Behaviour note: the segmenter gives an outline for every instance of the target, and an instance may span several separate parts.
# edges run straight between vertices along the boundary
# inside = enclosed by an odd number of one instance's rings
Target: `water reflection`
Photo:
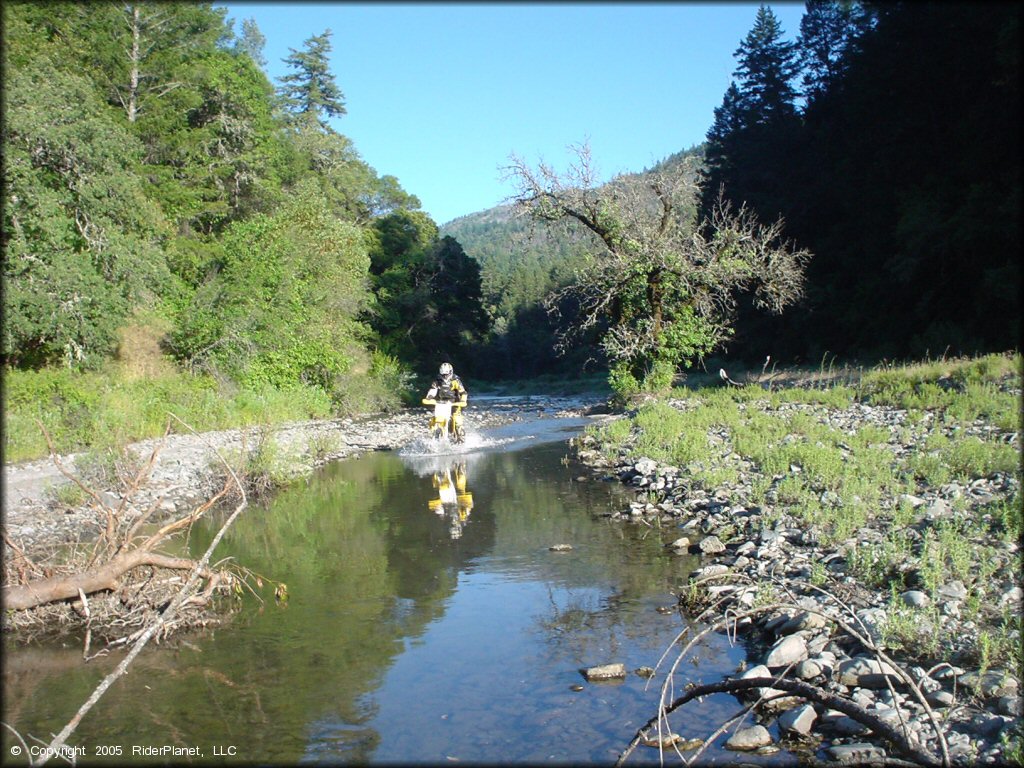
[[[468,468],[469,462],[465,454],[452,456],[432,456],[413,459],[406,457],[404,462],[420,476],[430,476],[433,493],[426,503],[427,508],[445,521],[450,539],[460,539],[474,506],[473,496],[468,487]]]
[[[610,524],[597,514],[610,506],[610,485],[575,482],[576,472],[562,464],[564,446],[553,444],[519,451],[412,457],[380,452],[330,467],[309,482],[287,489],[265,507],[254,507],[228,532],[219,553],[289,586],[289,608],[250,606],[236,623],[177,648],[148,650],[80,725],[75,743],[199,745],[235,744],[240,750],[226,762],[291,764],[302,761],[367,763],[459,760],[481,762],[612,762],[639,723],[651,716],[658,694],[633,674],[614,689],[591,686],[577,693],[581,667],[621,660],[630,669],[654,664],[680,628],[679,616],[658,614],[694,564],[664,546],[676,533]],[[14,650],[5,670],[5,719],[21,732],[38,736],[58,731],[117,659],[63,668],[64,655],[45,665]],[[688,664],[691,679],[733,669],[740,656],[716,646],[702,653],[702,668]],[[204,550],[217,527],[212,523],[191,533],[194,551]],[[572,543],[571,552],[552,553],[550,545]],[[25,667],[40,673],[26,686]]]

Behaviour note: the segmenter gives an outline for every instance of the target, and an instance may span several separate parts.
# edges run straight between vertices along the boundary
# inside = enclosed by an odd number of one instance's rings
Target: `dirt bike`
[[[445,437],[453,444],[458,444],[463,442],[465,438],[465,429],[457,417],[466,404],[466,400],[454,401],[443,401],[430,398],[423,398],[422,403],[428,406],[433,406],[433,414],[429,426],[431,438],[436,440]]]

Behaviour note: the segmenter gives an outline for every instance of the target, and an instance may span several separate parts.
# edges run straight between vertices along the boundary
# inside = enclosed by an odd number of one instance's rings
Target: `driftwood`
[[[219,529],[202,557],[193,564],[189,577],[163,611],[136,639],[131,649],[115,670],[102,681],[69,722],[41,753],[41,758],[33,765],[42,765],[52,756],[61,754],[62,748],[83,718],[117,679],[121,677],[149,641],[173,620],[178,611],[195,598],[190,594],[204,574],[209,572],[209,563],[214,551],[229,528],[247,506],[247,499],[243,485],[234,471],[215,448],[211,448],[224,465],[240,496],[241,500]],[[212,501],[205,504],[204,508],[212,505]]]
[[[151,566],[181,570],[190,570],[197,564],[190,559],[170,556],[143,549],[135,549],[117,556],[92,570],[38,580],[19,586],[8,586],[3,588],[3,603],[6,610],[25,610],[50,602],[75,598],[82,594],[89,595],[100,591],[117,589],[120,585],[120,578],[129,571],[140,566]],[[206,578],[212,578],[214,574],[207,569],[203,569],[200,575]]]
[[[138,534],[141,527],[152,515],[160,501],[155,502],[134,521],[128,519],[130,500],[145,481],[154,466],[161,445],[157,444],[147,461],[134,473],[117,507],[106,504],[98,492],[65,468],[55,452],[49,435],[40,423],[51,453],[51,459],[62,474],[82,489],[94,502],[93,506],[99,514],[100,533],[83,568],[37,578],[29,578],[29,571],[36,577],[43,572],[11,541],[5,530],[3,539],[16,555],[18,574],[23,583],[3,585],[2,596],[6,610],[23,611],[49,603],[79,598],[85,611],[84,596],[119,589],[123,576],[142,566],[187,571],[195,568],[195,560],[159,553],[155,549],[178,531],[189,526],[221,499],[230,488],[228,484],[217,494],[187,515],[171,521],[145,538]],[[198,575],[212,581],[218,581],[218,575],[205,566]]]

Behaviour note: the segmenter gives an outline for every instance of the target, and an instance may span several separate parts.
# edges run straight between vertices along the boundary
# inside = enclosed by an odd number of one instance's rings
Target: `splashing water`
[[[514,438],[488,438],[474,431],[467,430],[464,442],[460,444],[454,444],[446,437],[434,439],[429,437],[420,437],[413,440],[398,451],[399,456],[442,456],[467,454],[513,442]]]

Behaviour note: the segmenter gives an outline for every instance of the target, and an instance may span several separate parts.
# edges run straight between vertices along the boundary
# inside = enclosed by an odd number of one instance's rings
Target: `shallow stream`
[[[145,651],[80,724],[69,744],[85,748],[77,762],[221,763],[613,763],[643,723],[656,712],[665,671],[675,659],[673,642],[688,620],[677,610],[674,594],[698,561],[664,547],[679,531],[612,522],[601,515],[627,504],[617,484],[591,479],[568,459],[566,441],[587,419],[530,419],[476,433],[455,453],[420,440],[398,452],[378,452],[333,464],[261,505],[246,510],[217,550],[265,577],[264,605],[250,597],[231,623],[210,633],[175,638]],[[66,647],[6,648],[3,720],[20,732],[48,743],[120,657],[81,662],[81,647],[68,640]],[[677,696],[687,681],[711,681],[735,669],[745,652],[717,634],[681,665],[675,679]],[[672,725],[683,737],[705,736],[739,708],[733,698],[712,696]],[[580,669],[615,662],[624,663],[629,675],[616,683],[587,683]],[[192,549],[202,553],[215,531],[214,522],[192,533]],[[658,762],[659,750],[641,747],[627,764]],[[289,601],[276,605],[270,581],[286,583]],[[704,759],[736,762],[737,756],[715,748]],[[652,680],[633,671],[655,666],[668,653]],[[13,741],[4,735],[5,763]],[[96,755],[118,747],[121,755]]]

